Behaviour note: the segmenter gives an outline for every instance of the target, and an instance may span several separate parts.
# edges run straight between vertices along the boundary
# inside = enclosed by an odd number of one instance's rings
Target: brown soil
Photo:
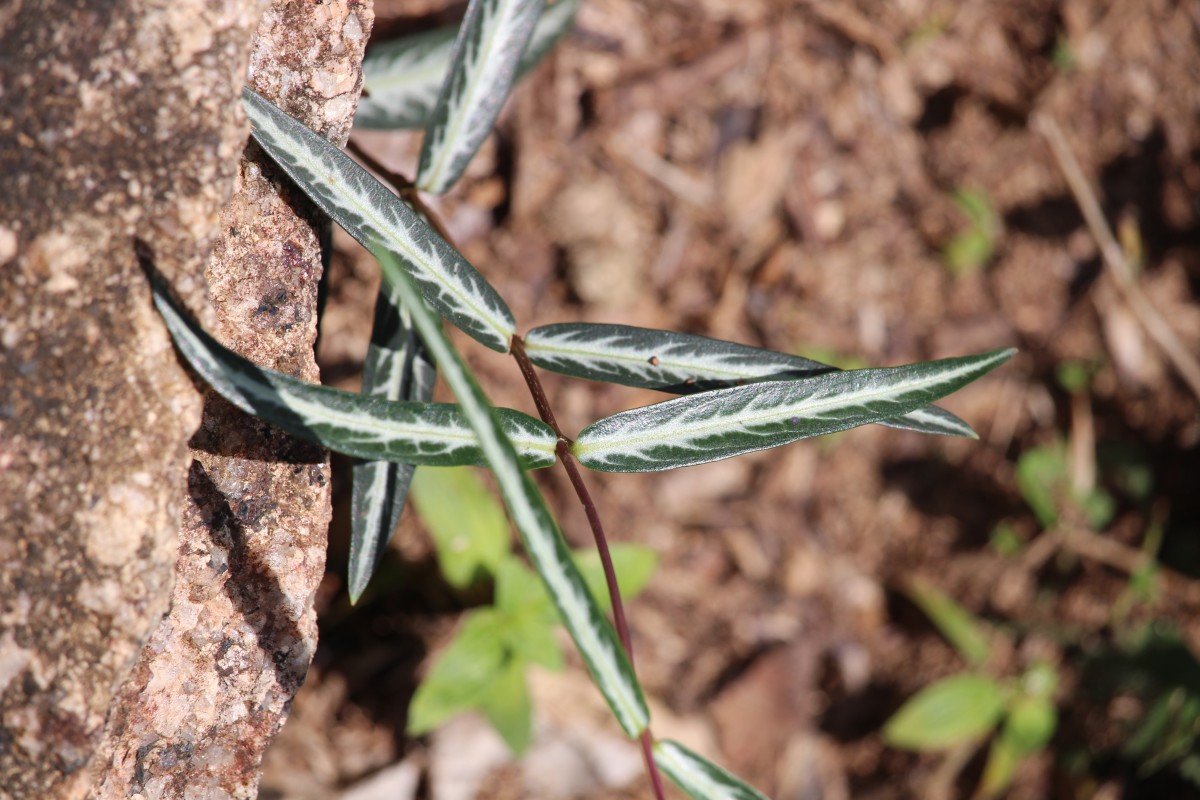
[[[506,297],[523,328],[564,320],[615,322],[701,333],[780,350],[883,366],[1017,345],[1015,361],[943,403],[978,430],[980,441],[949,440],[873,427],[673,474],[588,477],[614,539],[648,543],[663,559],[649,589],[629,606],[641,679],[649,694],[672,714],[710,726],[721,762],[775,798],[967,797],[983,765],[979,756],[952,770],[941,755],[914,756],[885,746],[878,730],[906,698],[965,664],[900,589],[912,577],[926,578],[1004,634],[988,669],[1010,678],[1038,659],[1060,669],[1059,730],[1048,748],[1021,767],[1009,797],[1200,797],[1169,765],[1158,771],[1119,753],[1145,703],[1130,690],[1096,694],[1089,663],[1151,624],[1176,630],[1194,654],[1200,646],[1200,516],[1197,400],[1124,304],[1045,141],[1030,122],[1039,114],[1057,120],[1139,273],[1140,286],[1192,355],[1200,349],[1200,2],[1075,0],[848,2],[588,0],[573,35],[519,88],[494,136],[441,212],[454,238]],[[456,596],[441,582],[419,522],[406,516],[381,582],[396,589],[352,613],[342,594],[349,492],[341,470],[317,664],[268,763],[263,796],[323,796],[426,746],[403,737],[405,707],[426,655],[448,640],[458,611],[485,598]],[[1100,457],[1099,480],[1118,502],[1112,522],[1091,534],[1070,518],[1054,533],[1042,532],[1015,483],[1015,460],[1031,447],[1068,439],[1080,452],[1073,475],[1096,463],[1088,436],[1102,455],[1121,445],[1151,470],[1154,488],[1140,501],[1121,491]],[[376,277],[373,266],[339,236],[319,356],[326,382],[353,388],[369,332]],[[658,395],[545,376],[559,419],[568,431]],[[992,255],[976,269],[949,270],[944,249],[971,225],[952,199],[960,189],[984,193],[995,214]],[[534,412],[514,364],[459,340],[495,402]],[[1129,570],[1154,525],[1162,529],[1158,594],[1131,601]],[[585,544],[590,534],[562,476],[554,471],[539,476],[571,541]],[[400,172],[412,171],[418,134],[361,134],[360,144]],[[379,3],[380,31],[394,33],[432,24],[442,3],[421,4]],[[1060,364],[1076,361],[1096,365],[1090,388],[1074,399],[1055,377]],[[989,539],[1003,521],[1017,533],[1019,553],[1002,555]],[[499,777],[485,796],[527,796]],[[607,797],[650,797],[641,785]]]

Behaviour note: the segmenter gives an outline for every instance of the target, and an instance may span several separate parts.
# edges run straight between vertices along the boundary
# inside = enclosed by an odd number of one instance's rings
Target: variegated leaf
[[[563,36],[573,28],[576,15],[583,0],[555,0],[546,3],[526,46],[518,65],[518,77],[523,75],[539,63],[544,58]]]
[[[339,452],[359,458],[444,466],[484,465],[486,458],[478,439],[458,406],[447,404],[394,402],[313,384],[256,365],[221,345],[174,305],[163,287],[156,285],[154,299],[179,350],[197,373],[228,401],[290,433]],[[497,409],[505,433],[513,440],[525,468],[543,467],[554,463],[556,438],[552,430],[542,422],[515,410]]]
[[[442,194],[454,184],[491,130],[515,79],[517,67],[542,10],[544,0],[471,0],[456,41],[452,62],[423,142],[416,183],[423,190]]]
[[[251,122],[253,136],[260,145],[327,214],[366,247],[377,241],[402,264],[437,311],[473,338],[498,352],[507,352],[516,325],[511,312],[501,297],[472,265],[432,230],[427,223],[369,173],[319,135],[248,88],[243,91],[243,104]]]
[[[378,129],[416,128],[426,124],[435,106],[449,66],[458,26],[449,26],[370,46],[367,50],[363,62],[363,94],[359,101],[354,120],[355,126]]]
[[[417,128],[427,124],[435,107],[449,68],[458,26],[449,26],[370,46],[363,61],[364,91],[355,114],[355,126],[380,129]],[[559,0],[547,5],[539,18],[517,68],[518,78],[538,64],[573,25],[581,0]]]
[[[407,498],[415,466],[384,461],[358,461],[352,466],[351,536],[348,570],[348,593],[352,603],[357,601],[363,592],[398,524]],[[377,298],[374,327],[364,363],[362,393],[392,401],[427,402],[431,399],[436,376],[435,366],[412,326],[409,314],[385,289]]]
[[[468,422],[477,434],[482,449],[529,558],[545,584],[566,629],[572,637],[588,669],[621,726],[634,739],[648,726],[649,714],[640,685],[613,630],[586,585],[541,494],[527,474],[520,469],[512,445],[471,374],[409,284],[404,273],[385,250],[376,253],[385,274],[389,274],[400,291],[400,301],[410,309],[415,326],[430,349],[445,380],[458,399]]]
[[[801,357],[691,334],[608,324],[570,323],[544,326],[530,331],[524,340],[527,353],[534,363],[550,370],[575,377],[680,394],[690,394],[769,380],[805,378],[836,371],[835,367]],[[970,437],[976,436],[969,426],[956,416],[932,405],[895,419],[880,421],[882,425],[921,432]]]
[[[653,747],[654,760],[664,773],[691,797],[695,800],[767,800],[766,797],[727,771],[672,740],[657,740]]]
[[[709,462],[906,414],[954,391],[1006,361],[1016,351],[1009,349],[973,356],[921,363],[902,367],[831,372],[804,379],[764,382],[687,396],[617,414],[594,423],[581,432],[572,449],[579,461],[594,470],[621,472],[656,471]]]

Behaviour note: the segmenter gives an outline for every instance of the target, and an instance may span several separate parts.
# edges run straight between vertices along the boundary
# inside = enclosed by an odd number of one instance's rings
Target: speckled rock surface
[[[100,740],[112,698],[168,604],[180,514],[191,458],[186,443],[200,419],[201,397],[177,362],[164,327],[151,306],[148,284],[134,252],[134,237],[143,239],[192,309],[205,307],[203,271],[221,211],[232,191],[246,124],[233,114],[260,5],[250,0],[211,3],[200,0],[49,0],[34,2],[0,4],[0,796],[9,798],[81,797],[91,782],[87,766]]]
[[[209,394],[200,428],[195,434],[170,614],[158,626],[119,696],[97,764],[93,797],[217,798],[255,796],[263,752],[284,721],[290,700],[303,682],[316,645],[316,622],[312,599],[323,574],[329,516],[328,459],[321,449],[286,436]],[[206,272],[215,319],[213,335],[256,362],[314,381],[318,378],[314,357],[317,282],[322,271],[319,241],[326,222],[252,144],[239,165],[238,190],[221,214],[221,234]],[[347,138],[361,83],[360,62],[373,17],[368,3],[328,0],[322,3],[276,2],[263,16],[251,51],[249,81],[257,91],[339,143]]]

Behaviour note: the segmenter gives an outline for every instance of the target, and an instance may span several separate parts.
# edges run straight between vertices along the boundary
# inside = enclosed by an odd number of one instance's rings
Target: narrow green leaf
[[[683,397],[613,415],[586,427],[571,448],[581,463],[595,470],[617,472],[656,471],[709,462],[906,414],[964,386],[1010,358],[1015,351],[1010,349],[979,355],[916,364],[903,367],[834,372],[800,380],[770,381]]]
[[[517,76],[517,67],[542,10],[544,0],[471,0],[456,40],[451,65],[423,142],[416,182],[420,189],[440,194],[448,190],[458,179],[490,131]]]
[[[243,90],[243,102],[255,139],[317,205],[365,247],[382,247],[405,267],[428,301],[444,317],[485,346],[506,353],[516,326],[511,311],[482,275],[429,227],[425,221],[365,170],[328,141],[248,88]]]
[[[766,797],[729,772],[707,760],[698,754],[671,740],[659,740],[654,743],[653,750],[655,762],[669,778],[695,800],[766,800]]]
[[[489,609],[470,612],[452,642],[434,661],[428,673],[421,682],[409,706],[406,730],[413,735],[425,733],[457,714],[479,706],[508,658],[504,645],[504,629],[495,612]]]
[[[355,127],[379,129],[416,128],[425,126],[435,106],[449,66],[458,26],[448,26],[369,46],[363,60],[363,94],[359,101],[354,120]]]
[[[163,286],[154,285],[154,300],[179,350],[193,367],[220,395],[244,411],[264,419],[291,434],[358,458],[440,466],[482,465],[487,459],[461,408],[450,404],[393,402],[313,384],[256,365],[222,346],[175,306]],[[549,426],[514,409],[496,410],[506,433],[513,439],[527,468],[545,467],[555,462],[555,437]]]
[[[494,499],[470,468],[426,468],[419,471],[413,482],[413,496],[416,509],[435,543],[441,572],[452,586],[464,588],[478,580],[493,575],[508,554],[510,538],[509,523],[503,509]]]
[[[522,54],[517,69],[518,77],[522,76],[538,64],[573,27],[578,10],[582,4],[582,0],[548,0],[545,5]]]
[[[497,674],[481,699],[480,707],[485,716],[515,755],[521,755],[528,747],[532,739],[533,709],[525,674],[525,664],[520,659],[510,658]]]
[[[679,394],[691,394],[763,381],[808,378],[836,371],[835,367],[810,359],[696,335],[619,325],[576,323],[543,326],[530,331],[524,341],[529,358],[540,367],[569,376]],[[896,419],[884,420],[878,424],[925,433],[972,437],[976,435],[964,421],[936,406],[926,406]]]
[[[911,578],[905,586],[906,594],[926,615],[958,653],[971,665],[978,666],[988,659],[991,649],[990,638],[982,625],[961,606],[931,583],[917,578]]]
[[[355,123],[357,127],[387,129],[424,127],[431,117],[447,75],[459,26],[453,25],[370,46],[363,61],[364,93],[357,108]],[[537,65],[571,27],[582,0],[559,0],[545,6],[518,64],[518,78]]]
[[[348,593],[352,604],[360,598],[399,522],[407,497],[415,466],[384,461],[358,461],[352,467],[351,537],[348,570]],[[411,325],[408,313],[389,298],[386,292],[381,292],[377,299],[373,331],[364,364],[362,393],[392,401],[427,402],[431,400],[436,374],[434,366]]]
[[[400,292],[400,301],[412,311],[414,324],[431,351],[448,385],[458,398],[466,418],[475,431],[530,560],[541,577],[598,688],[608,702],[620,726],[634,739],[648,726],[649,714],[641,689],[613,629],[590,594],[539,491],[519,465],[515,451],[490,404],[397,263],[385,249],[374,250],[383,270]]]
[[[927,687],[912,698],[888,721],[883,730],[884,739],[891,746],[914,751],[930,751],[943,750],[981,738],[997,724],[1004,710],[1005,694],[1003,688],[995,681],[985,676],[963,673],[942,680]]]

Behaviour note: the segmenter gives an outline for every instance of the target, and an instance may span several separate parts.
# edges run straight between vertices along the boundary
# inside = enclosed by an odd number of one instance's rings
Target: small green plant
[[[977,272],[992,260],[1001,230],[1000,220],[987,193],[981,190],[958,189],[953,196],[954,203],[967,221],[966,229],[954,235],[943,249],[943,259],[947,267],[957,276]]]
[[[617,562],[579,467],[612,472],[650,472],[691,466],[873,423],[919,432],[974,437],[968,424],[931,403],[986,374],[1012,357],[1012,349],[891,368],[844,371],[809,359],[698,336],[626,326],[571,323],[537,327],[520,337],[515,319],[498,290],[449,242],[421,192],[442,193],[454,184],[493,125],[515,77],[570,26],[578,0],[564,0],[544,8],[541,0],[472,0],[450,47],[437,35],[366,69],[372,122],[424,126],[425,137],[413,180],[378,169],[393,185],[391,190],[336,147],[247,87],[243,99],[254,139],[302,191],[377,258],[383,278],[361,395],[313,385],[257,366],[224,348],[183,312],[157,277],[154,297],[179,350],[201,377],[232,403],[292,433],[357,458],[349,585],[352,601],[360,597],[396,524],[417,467],[482,466],[489,468],[529,563],[545,587],[535,594],[520,577],[523,564],[493,545],[451,562],[456,581],[490,572],[496,583],[496,603],[469,619],[414,703],[417,729],[461,708],[480,707],[516,746],[528,739],[522,663],[554,663],[542,615],[552,605],[622,730],[641,745],[656,797],[663,797],[659,769],[694,798],[762,798],[756,790],[681,745],[652,736],[649,710],[632,666],[632,644],[619,590]],[[558,424],[536,367],[574,377],[657,390],[677,397],[608,416],[569,437]],[[528,470],[562,464],[591,526],[614,621],[610,623],[595,580],[569,549]],[[491,350],[512,356],[530,391],[540,420],[514,410],[492,407],[433,312]],[[435,366],[458,403],[430,403]],[[457,548],[453,534],[439,548]]]
[[[1030,448],[1021,454],[1016,464],[1016,480],[1019,491],[1043,529],[1051,529],[1057,526],[1064,515],[1077,516],[1093,530],[1102,530],[1112,518],[1116,505],[1111,495],[1103,489],[1094,486],[1080,493],[1072,486],[1065,444],[1059,441],[1049,445]]]
[[[1065,34],[1061,34],[1056,40],[1051,55],[1051,62],[1056,69],[1062,72],[1070,72],[1075,70],[1077,66],[1077,59],[1075,51]]]
[[[883,727],[884,740],[893,747],[920,752],[940,752],[981,746],[990,736],[990,745],[984,771],[976,792],[978,798],[996,798],[1010,785],[1021,762],[1047,746],[1057,725],[1057,712],[1052,698],[1059,682],[1056,668],[1043,662],[1033,663],[1016,679],[1004,679],[989,674],[986,667],[1000,632],[987,629],[954,601],[931,584],[914,579],[906,588],[908,596],[926,615],[965,661],[969,668],[931,684],[910,698]]]
[[[511,535],[504,511],[469,467],[418,469],[412,485],[413,503],[435,542],[440,568],[448,583],[461,590],[488,580],[494,585],[492,605],[467,612],[454,638],[431,666],[410,704],[407,731],[413,735],[424,734],[454,715],[473,709],[482,712],[516,755],[522,753],[531,741],[532,711],[526,679],[530,665],[554,671],[563,668],[563,655],[554,633],[558,621],[552,601],[537,578],[511,550]],[[616,544],[611,547],[613,565],[625,597],[635,597],[649,581],[658,559],[651,549],[635,544]],[[603,568],[595,551],[575,551],[573,557],[591,592],[606,610],[611,609]]]
[[[1151,623],[1118,640],[1116,646],[1091,654],[1085,662],[1082,684],[1097,701],[1107,703],[1116,695],[1132,699],[1140,706],[1140,713],[1127,723],[1127,735],[1121,739],[1117,755],[1135,767],[1142,778],[1166,771],[1173,771],[1200,791],[1200,665],[1191,649],[1173,629],[1160,623]]]

